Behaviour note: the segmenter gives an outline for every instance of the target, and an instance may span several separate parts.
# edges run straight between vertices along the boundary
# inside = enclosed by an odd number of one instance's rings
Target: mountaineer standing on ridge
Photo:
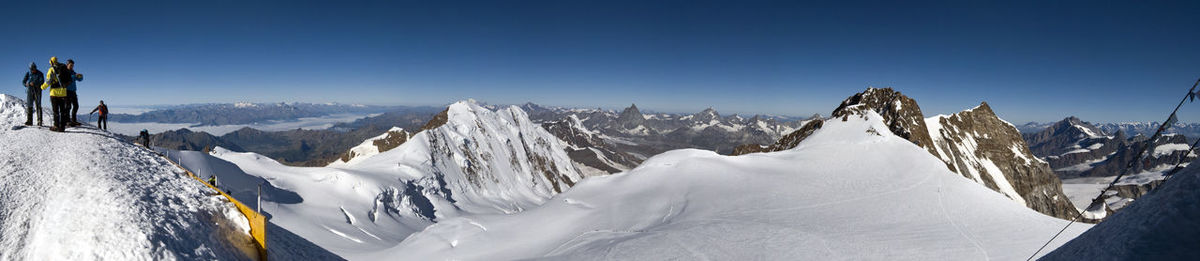
[[[47,70],[45,82],[41,86],[42,89],[50,88],[50,92],[54,125],[50,131],[64,132],[68,121],[70,120],[68,115],[69,111],[67,103],[67,83],[73,80],[72,77],[73,72],[66,66],[58,62],[57,57],[50,57],[50,63],[51,67]]]
[[[99,112],[97,123],[97,127],[103,130],[107,130],[107,121],[108,109],[103,100],[101,100],[99,104],[95,109],[89,113],[89,115],[93,113]]]
[[[41,71],[37,70],[36,61],[30,64],[29,70],[25,75],[22,84],[26,87],[27,95],[26,105],[27,119],[24,125],[29,127],[33,122],[33,116],[36,112],[38,126],[43,126],[41,98],[42,92],[40,86],[44,83],[45,79]]]
[[[139,134],[139,138],[137,139],[141,140],[142,145],[147,148],[151,148],[150,145],[150,135],[148,131],[149,130],[143,129]]]
[[[68,59],[66,65],[69,71],[70,80],[67,84],[67,101],[70,108],[70,126],[74,127],[82,125],[77,119],[77,114],[80,107],[79,106],[77,92],[77,86],[76,82],[82,81],[82,75],[75,72],[74,67],[75,63],[72,59]]]

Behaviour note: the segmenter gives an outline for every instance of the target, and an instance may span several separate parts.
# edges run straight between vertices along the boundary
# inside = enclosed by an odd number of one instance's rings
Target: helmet
[[[57,57],[51,57],[50,60],[50,64],[57,64],[58,60]]]
[[[37,68],[36,63],[37,62],[31,62],[30,67],[30,69],[35,69]]]

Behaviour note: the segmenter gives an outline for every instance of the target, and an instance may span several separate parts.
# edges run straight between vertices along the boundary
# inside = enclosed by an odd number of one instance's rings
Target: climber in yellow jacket
[[[70,111],[67,102],[68,97],[67,88],[69,84],[73,81],[75,73],[65,65],[58,62],[57,57],[50,57],[50,67],[47,71],[45,81],[40,88],[44,90],[49,88],[50,98],[52,106],[52,113],[54,120],[54,125],[50,130],[60,132],[64,132],[68,122],[70,120]]]

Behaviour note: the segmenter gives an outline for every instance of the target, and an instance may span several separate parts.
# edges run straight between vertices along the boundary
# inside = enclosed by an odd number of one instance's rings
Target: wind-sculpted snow
[[[792,150],[732,157],[701,150],[674,150],[651,158],[630,172],[589,178],[538,207],[507,215],[468,215],[444,219],[388,250],[360,256],[365,259],[403,258],[417,260],[506,260],[549,257],[570,260],[825,260],[830,259],[943,260],[1011,260],[1025,258],[1067,221],[1045,216],[947,170],[944,163],[920,147],[891,133],[878,114],[869,110],[862,114],[832,119]],[[1089,225],[1076,225],[1064,235],[1068,239],[1086,229]]]
[[[0,98],[0,160],[4,161],[0,166],[0,260],[144,260],[205,259],[238,260],[255,255],[248,233],[248,221],[225,198],[211,195],[211,191],[150,151],[121,141],[110,133],[88,128],[72,128],[63,133],[51,132],[44,128],[18,126],[24,122],[24,112],[16,98],[4,94]]]

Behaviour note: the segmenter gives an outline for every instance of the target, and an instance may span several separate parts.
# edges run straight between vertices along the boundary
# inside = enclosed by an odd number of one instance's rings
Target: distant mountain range
[[[546,107],[531,103],[516,106],[528,113],[532,121],[571,145],[568,154],[591,175],[613,173],[628,170],[650,156],[673,149],[690,148],[708,149],[728,154],[739,144],[773,141],[797,128],[806,121],[798,121],[793,117],[757,115],[747,118],[736,115],[723,116],[711,108],[694,114],[677,114],[665,113],[643,114],[634,104],[619,113],[611,110]],[[251,128],[244,128],[219,136],[187,130],[169,131],[152,135],[152,143],[158,146],[179,150],[199,150],[219,146],[235,151],[260,153],[288,165],[305,166],[324,166],[345,156],[352,149],[368,140],[397,128],[404,130],[419,130],[443,108],[432,107],[387,107],[391,110],[377,116],[368,117],[349,123],[337,124],[327,130],[310,130],[262,131]],[[328,113],[349,112],[346,105],[280,104],[212,104],[196,106],[188,106],[148,112],[141,115],[190,115],[202,112],[206,115],[239,115],[263,112],[281,118]],[[220,123],[258,121],[270,118],[266,116],[248,116],[235,120],[211,120]],[[383,109],[383,107],[359,107],[362,111]],[[490,109],[499,109],[505,106],[482,105]],[[176,117],[177,121],[190,122],[187,117]],[[151,120],[158,116],[143,116],[142,120]],[[813,115],[810,119],[820,119],[819,115]],[[358,150],[377,150],[363,147]],[[285,112],[307,112],[289,114]]]
[[[340,123],[323,130],[306,130],[298,129],[283,131],[262,131],[247,127],[219,136],[183,129],[153,134],[150,141],[153,145],[175,150],[192,150],[199,151],[207,148],[220,147],[239,152],[256,152],[272,158],[282,163],[299,166],[323,166],[342,156],[347,150],[368,138],[387,131],[394,127],[410,129],[418,129],[437,113],[440,109],[432,107],[395,107],[392,111],[346,123]],[[134,136],[125,138],[131,140]]]
[[[115,113],[109,116],[109,121],[116,122],[135,122],[178,123],[195,124],[195,126],[210,126],[261,123],[271,121],[284,121],[346,113],[380,113],[399,110],[416,109],[420,107],[396,106],[376,106],[329,103],[324,104],[304,103],[215,103],[213,104],[197,104],[174,106],[138,114],[127,114]]]
[[[1161,124],[1161,122],[1152,121],[1148,122],[1132,122],[1110,123],[1088,123],[1097,129],[1104,132],[1112,134],[1122,131],[1129,135],[1135,135],[1139,134],[1147,136],[1153,135],[1154,133]],[[1166,130],[1165,133],[1181,134],[1194,139],[1200,136],[1200,123],[1176,123]],[[1037,122],[1029,122],[1016,127],[1023,133],[1034,133],[1039,132],[1058,123],[1058,122],[1039,123]]]
[[[1124,172],[1128,175],[1114,186],[1115,193],[1105,195],[1106,211],[1100,218],[1121,208],[1161,184],[1164,179],[1164,173],[1171,170],[1178,162],[1190,162],[1196,158],[1196,154],[1188,151],[1190,138],[1177,132],[1166,134],[1150,142],[1150,137],[1158,126],[1153,123],[1092,124],[1075,117],[1069,117],[1044,127],[1040,131],[1022,134],[1036,156],[1048,162],[1058,176],[1068,183],[1068,187],[1079,186],[1086,188],[1090,183],[1094,189],[1088,197],[1094,197],[1116,176]],[[1178,124],[1170,129],[1187,132],[1192,124]],[[1138,151],[1147,150],[1141,158],[1136,157]],[[1084,202],[1089,199],[1077,199],[1077,203]],[[1126,170],[1127,165],[1133,167]]]
[[[710,108],[694,114],[644,113],[634,104],[619,112],[596,109],[573,109],[557,107],[546,107],[528,103],[519,107],[528,112],[532,120],[540,123],[552,133],[572,146],[569,154],[574,161],[589,167],[584,169],[609,173],[624,171],[636,166],[649,157],[669,150],[691,148],[710,150],[729,155],[739,144],[771,142],[798,128],[806,122],[821,118],[817,114],[806,120],[789,120],[794,118],[758,115],[746,118],[736,114],[725,116]]]

